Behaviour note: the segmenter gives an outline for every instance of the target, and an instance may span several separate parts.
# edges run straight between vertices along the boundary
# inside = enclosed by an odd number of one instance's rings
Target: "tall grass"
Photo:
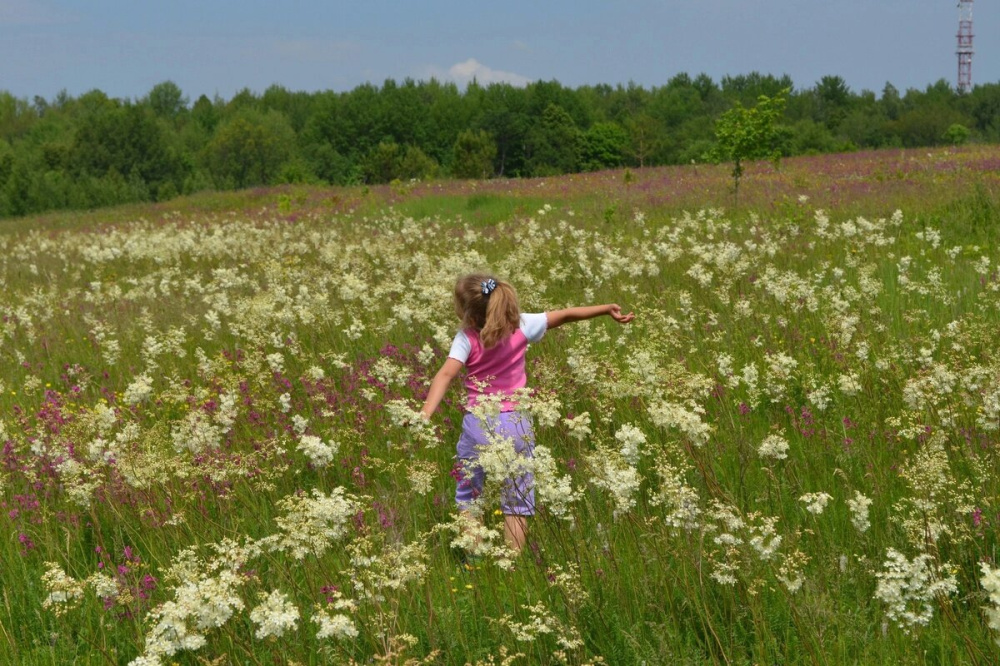
[[[181,212],[152,208],[80,216],[26,220],[3,228],[2,425],[0,663],[162,663],[868,664],[995,663],[999,657],[985,580],[997,557],[1000,366],[994,346],[1000,307],[994,227],[999,222],[992,174],[976,174],[972,190],[933,189],[892,215],[897,179],[870,179],[888,187],[867,216],[850,206],[817,211],[824,194],[808,167],[792,164],[783,175],[789,193],[765,206],[734,211],[665,203],[638,184],[611,173],[526,184],[442,185],[363,191],[275,190],[219,202],[193,199]],[[528,353],[538,445],[552,452],[554,479],[539,473],[540,507],[521,555],[507,553],[498,534],[486,538],[490,555],[469,565],[458,548],[451,473],[462,405],[457,385],[429,430],[413,427],[411,418],[456,329],[449,293],[457,274],[485,266],[514,281],[526,311],[617,300],[639,316],[629,328],[598,320],[552,330]],[[256,609],[274,591],[293,608],[266,630]],[[495,498],[501,478],[487,486],[483,526],[498,530]],[[151,638],[177,642],[181,629],[190,633],[186,649],[160,647]],[[320,637],[323,616],[342,623],[332,637]],[[767,455],[765,441],[784,443],[783,456]],[[895,576],[893,550],[905,557],[906,569]],[[858,511],[858,494],[870,501],[867,519]],[[962,164],[961,152],[938,158]]]

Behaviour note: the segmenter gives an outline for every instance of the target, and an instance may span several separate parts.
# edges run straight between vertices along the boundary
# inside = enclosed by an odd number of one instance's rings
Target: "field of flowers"
[[[35,664],[988,664],[1000,662],[1000,350],[996,343],[1000,322],[1000,148],[827,157],[750,170],[736,209],[727,195],[725,168],[702,166],[519,182],[400,184],[376,190],[268,190],[147,207],[9,221],[0,224],[0,505],[0,663]],[[553,330],[529,351],[530,406],[538,439],[533,465],[541,507],[519,556],[505,548],[495,501],[500,473],[488,480],[477,543],[454,509],[454,454],[462,406],[457,385],[428,426],[413,417],[457,327],[450,294],[457,275],[483,267],[512,281],[527,312],[612,300],[638,315],[629,327],[598,319]],[[483,556],[466,565],[461,545]]]

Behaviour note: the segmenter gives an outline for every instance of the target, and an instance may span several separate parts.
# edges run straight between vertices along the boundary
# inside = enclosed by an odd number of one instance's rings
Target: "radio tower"
[[[971,71],[973,50],[972,7],[973,0],[959,0],[958,6],[959,10],[959,27],[957,37],[958,74],[958,89],[960,93],[968,92],[971,88]]]

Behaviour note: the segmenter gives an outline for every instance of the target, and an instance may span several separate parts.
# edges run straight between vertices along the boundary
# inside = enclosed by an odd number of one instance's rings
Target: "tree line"
[[[386,80],[381,87],[367,83],[349,91],[293,92],[275,84],[260,94],[244,89],[228,100],[201,95],[193,103],[173,81],[157,84],[142,99],[115,99],[96,89],[74,98],[64,92],[49,100],[37,96],[31,101],[0,91],[0,216],[15,216],[59,208],[88,208],[137,201],[156,201],[208,189],[233,189],[284,183],[371,184],[414,179],[546,176],[627,166],[637,167],[698,162],[719,154],[716,121],[731,109],[752,106],[763,96],[785,99],[773,150],[781,157],[872,148],[929,146],[969,141],[1000,142],[1000,83],[981,85],[961,95],[945,80],[901,93],[888,82],[879,95],[867,90],[855,94],[840,76],[825,76],[811,88],[795,89],[789,77],[750,73],[714,81],[706,75],[677,74],[664,85],[647,89],[634,84],[567,87],[555,81],[540,81],[521,87],[503,83],[470,84],[464,89],[441,81]]]

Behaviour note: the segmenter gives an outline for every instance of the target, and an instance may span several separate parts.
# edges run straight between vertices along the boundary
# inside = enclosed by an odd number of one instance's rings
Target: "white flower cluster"
[[[679,528],[689,531],[697,529],[701,526],[700,517],[702,511],[700,505],[700,498],[696,490],[684,481],[683,473],[665,460],[660,460],[657,464],[656,471],[660,481],[660,487],[650,500],[651,505],[664,507],[665,513],[664,521],[670,528]]]
[[[48,594],[43,602],[43,608],[50,609],[58,616],[75,607],[83,597],[84,591],[84,584],[67,575],[59,564],[51,562],[46,562],[46,571],[42,578],[42,582]]]
[[[577,415],[573,418],[567,418],[563,419],[563,423],[567,426],[569,436],[575,439],[582,441],[587,439],[592,435],[591,424],[591,417],[588,411]]]
[[[851,519],[852,523],[857,530],[862,533],[866,532],[871,526],[869,519],[869,508],[874,501],[864,495],[860,491],[856,491],[855,497],[847,502],[852,514]]]
[[[814,492],[805,494],[799,497],[799,501],[806,504],[806,510],[816,515],[822,514],[832,497],[832,496],[824,492]]]
[[[928,625],[933,616],[934,608],[932,603],[940,597],[944,597],[957,593],[957,582],[951,566],[945,564],[935,565],[933,557],[925,552],[909,560],[902,553],[890,548],[882,571],[876,572],[877,583],[875,598],[887,605],[887,617],[908,634],[915,627]]]
[[[297,447],[310,461],[316,467],[324,467],[330,464],[333,460],[340,446],[335,442],[324,442],[320,437],[312,435],[302,435],[299,440]]]
[[[200,410],[193,410],[182,420],[176,423],[171,433],[174,449],[178,452],[188,451],[195,455],[202,453],[208,450],[218,448],[221,442],[222,430],[218,425],[213,424],[205,413]]]
[[[778,434],[771,434],[764,439],[758,448],[758,454],[763,458],[771,458],[777,460],[782,460],[787,458],[787,453],[789,449],[789,444],[785,438]]]
[[[707,443],[712,430],[710,425],[702,421],[702,416],[705,412],[703,408],[692,401],[688,401],[686,405],[665,401],[653,403],[649,408],[649,414],[654,424],[663,428],[676,428],[696,446],[701,446]]]
[[[642,479],[638,471],[616,452],[607,450],[598,449],[588,459],[594,471],[594,475],[589,479],[592,484],[609,492],[614,501],[613,517],[616,521],[620,516],[629,512],[635,507],[636,499]]]
[[[623,424],[615,434],[615,439],[620,443],[620,452],[623,458],[631,465],[636,465],[639,461],[643,445],[646,443],[646,436],[639,428],[631,424]]]
[[[330,638],[340,640],[356,638],[359,633],[353,621],[346,615],[342,613],[330,614],[323,610],[319,610],[312,616],[311,621],[319,625],[319,629],[316,635],[317,639],[324,640]]]
[[[258,626],[255,635],[258,639],[264,639],[270,637],[280,638],[284,633],[295,629],[300,616],[297,608],[288,599],[286,595],[278,590],[274,590],[268,596],[261,593],[262,603],[252,609],[250,613],[250,619]]]
[[[151,396],[153,391],[152,380],[148,375],[143,374],[137,377],[127,386],[123,396],[123,400],[126,404],[133,405],[146,401]]]
[[[154,624],[146,638],[144,655],[139,658],[147,661],[132,661],[130,666],[147,663],[158,663],[154,660],[171,656],[182,650],[198,650],[206,644],[206,633],[225,624],[235,612],[244,609],[244,602],[237,592],[246,579],[236,571],[228,567],[214,576],[205,576],[184,580],[174,589],[174,599],[166,602],[151,611],[150,616]]]
[[[987,594],[989,599],[990,605],[985,607],[984,610],[987,617],[989,628],[996,632],[1000,632],[1000,569],[992,568],[987,562],[980,562],[980,568],[982,575],[980,579],[980,583]],[[1000,646],[1000,636],[996,636],[995,640]]]
[[[346,535],[349,522],[357,511],[357,502],[339,486],[326,495],[317,489],[312,490],[311,497],[304,494],[291,495],[278,501],[278,506],[285,511],[285,515],[275,519],[282,534],[269,538],[266,544],[273,550],[288,552],[296,559],[304,559],[306,555],[312,554],[318,556],[327,550],[331,544]]]

